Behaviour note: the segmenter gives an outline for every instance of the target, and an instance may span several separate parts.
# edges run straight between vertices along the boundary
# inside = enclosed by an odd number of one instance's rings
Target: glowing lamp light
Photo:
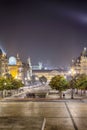
[[[71,75],[75,75],[76,73],[76,71],[72,68],[68,73]]]

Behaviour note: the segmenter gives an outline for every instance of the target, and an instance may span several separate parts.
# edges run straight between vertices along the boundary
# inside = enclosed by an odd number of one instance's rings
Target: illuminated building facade
[[[17,57],[11,56],[8,61],[8,73],[10,74],[15,78],[19,79],[23,79],[23,68],[22,61],[20,59],[18,54],[17,53]]]
[[[6,55],[2,50],[1,48],[0,51],[0,76],[1,76],[5,75],[8,71],[8,60]]]
[[[76,72],[78,74],[87,74],[87,49],[85,47],[81,54],[76,60],[72,60],[72,67]]]
[[[33,70],[33,75],[35,75],[39,77],[39,78],[43,76],[45,76],[47,78],[48,82],[55,76],[58,75],[63,75],[64,77],[65,73],[64,71],[56,70]]]
[[[13,76],[12,77],[22,80],[25,84],[25,79],[27,79],[27,80],[31,78],[32,74],[32,70],[30,58],[28,58],[27,63],[23,63],[18,54],[17,55],[16,57],[12,56],[8,58],[7,59],[7,55],[4,53],[3,52],[1,48],[0,51],[0,76],[5,76],[9,74]]]

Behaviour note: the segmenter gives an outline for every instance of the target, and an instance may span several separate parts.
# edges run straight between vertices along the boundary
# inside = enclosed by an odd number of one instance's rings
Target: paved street
[[[87,128],[87,99],[83,100],[81,96],[78,96],[74,95],[75,99],[71,100],[70,98],[71,96],[70,92],[66,94],[65,98],[61,100],[59,100],[59,95],[57,94],[48,94],[46,97],[46,99],[34,98],[36,99],[20,97],[20,95],[24,96],[27,92],[45,91],[49,90],[47,86],[43,86],[41,87],[34,88],[28,89],[24,89],[26,90],[22,92],[12,96],[13,97],[8,97],[1,100],[0,105],[0,130],[41,130],[86,130]]]
[[[45,130],[87,130],[87,103],[82,102],[78,101],[69,101],[63,102],[65,101],[53,102],[31,102],[33,101],[27,102],[7,102],[3,101],[5,102],[0,102],[0,130],[22,130],[20,129],[29,130],[42,130],[42,126]]]

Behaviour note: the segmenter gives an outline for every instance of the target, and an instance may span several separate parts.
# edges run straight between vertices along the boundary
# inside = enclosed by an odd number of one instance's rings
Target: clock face
[[[16,65],[16,58],[12,56],[9,58],[9,65]]]

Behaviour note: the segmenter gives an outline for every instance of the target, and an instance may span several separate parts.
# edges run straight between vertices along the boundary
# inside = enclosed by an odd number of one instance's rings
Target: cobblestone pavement
[[[27,102],[7,102],[3,101],[5,102],[0,102],[0,130],[42,130],[42,127],[44,128],[43,130],[87,130],[87,103],[78,101],[67,101],[45,102],[31,102],[33,101]],[[45,118],[45,123],[44,121]],[[43,124],[44,122],[44,126]]]

